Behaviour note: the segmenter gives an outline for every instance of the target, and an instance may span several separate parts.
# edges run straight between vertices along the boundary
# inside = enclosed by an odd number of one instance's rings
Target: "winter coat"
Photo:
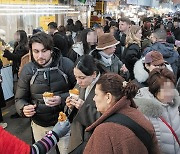
[[[85,133],[85,128],[89,126],[99,118],[101,114],[97,110],[95,103],[93,100],[95,93],[95,84],[94,86],[90,92],[81,108],[78,110],[75,108],[74,108],[71,114],[74,114],[73,112],[75,112],[78,114],[75,114],[71,127],[71,134],[70,141],[68,149],[69,153],[73,154],[77,154],[82,152],[79,151],[83,151],[85,146],[89,139],[92,133],[86,132]],[[78,90],[80,91],[80,95],[79,97],[84,100],[84,92],[82,91],[86,90],[81,88]]]
[[[78,58],[79,57],[83,55],[84,55],[84,51],[83,44],[82,42],[78,42],[74,44],[73,44],[67,55],[67,57],[73,61],[73,62],[77,62],[76,61]]]
[[[89,53],[91,55],[96,59],[97,59],[100,64],[102,64],[102,66],[104,66],[107,72],[113,72],[119,74],[121,74],[121,71],[120,70],[123,64],[115,54],[113,54],[112,58],[111,56],[111,60],[112,64],[111,65],[106,63],[102,61],[101,55],[98,53],[100,51],[94,50]]]
[[[137,110],[137,109],[130,107],[130,100],[127,100],[126,97],[123,97],[111,108],[106,111],[100,118],[89,127],[85,131],[90,131],[94,130],[94,131],[86,146],[85,151],[84,149],[84,154],[137,154],[148,154],[147,148],[145,146],[139,139],[130,129],[126,127],[116,123],[110,122],[103,123],[103,121],[115,113],[120,113],[125,115],[132,119],[146,130],[148,131],[152,138],[152,154],[159,154],[159,149],[157,141],[153,127],[151,123],[144,117],[142,113]]]
[[[0,128],[0,153],[3,154],[30,154],[30,146],[21,140],[17,138],[18,137],[11,135],[9,132],[5,131],[1,126]]]
[[[174,49],[174,45],[172,44],[170,44],[166,42],[157,42],[155,43],[151,46],[146,48],[143,53],[142,55],[144,56],[149,52],[155,50],[160,52],[163,56],[164,60],[168,62],[171,66],[175,75],[177,75],[178,68],[180,65],[180,57],[178,53],[178,51],[177,53]]]
[[[126,34],[123,34],[119,31],[117,31],[114,36],[118,42],[119,40],[120,42],[116,47],[115,55],[121,60],[122,60],[122,56],[124,51],[124,49],[126,42]]]
[[[180,40],[180,27],[176,28],[173,29],[173,33],[174,35],[176,40]]]
[[[69,49],[68,44],[68,39],[66,35],[59,32],[55,32],[57,33],[54,33],[53,38],[54,43],[54,47],[57,47],[60,51],[63,56],[66,57]]]
[[[18,74],[19,68],[21,63],[21,59],[24,55],[28,53],[28,48],[24,46],[17,46],[14,50],[12,54],[9,50],[5,50],[3,56],[4,57],[8,59],[8,60],[12,60],[13,61],[12,66],[13,75],[14,74]]]
[[[141,88],[138,93],[134,100],[140,111],[150,120],[154,127],[158,141],[160,148],[161,152],[164,154],[179,154],[180,152],[180,147],[176,140],[175,139],[172,133],[165,123],[161,121],[160,117],[163,117],[166,121],[174,130],[180,141],[180,117],[178,109],[178,107],[180,104],[180,97],[177,91],[175,89],[175,96],[172,104],[166,105],[163,104],[154,97],[149,91],[147,87],[144,88]]]
[[[148,38],[146,38],[142,40],[142,44],[141,42],[142,47],[141,48],[143,52],[144,50],[144,49],[150,46],[151,44],[152,46],[152,43],[150,39]]]
[[[137,84],[139,88],[145,87],[149,86],[147,84],[147,80],[149,76],[149,74],[147,70],[145,68],[144,63],[145,59],[144,57],[140,59],[135,63],[134,67],[134,71],[133,69],[135,79],[133,81]],[[169,64],[165,64],[167,68],[171,71],[173,71],[170,65]]]
[[[178,79],[176,87],[180,95],[180,76],[179,79]]]
[[[5,107],[6,103],[5,105],[5,101],[3,91],[1,84],[1,81],[0,84],[0,108]],[[1,71],[3,64],[0,58],[0,78],[1,76]],[[2,78],[2,80],[3,80],[3,79]]]
[[[141,51],[139,46],[137,45],[139,44],[129,44],[127,48],[125,48],[122,58],[122,62],[124,63],[126,67],[129,71],[130,75],[130,79],[133,80],[134,78],[134,72],[133,74],[134,65],[136,62],[136,61],[140,59],[141,55]]]
[[[28,53],[21,58],[21,63],[19,69],[18,76],[22,70],[22,68],[23,68],[25,64],[29,63],[31,60],[31,58],[30,53]]]
[[[74,87],[75,83],[75,78],[73,74],[73,68],[74,66],[72,61],[67,58],[59,56],[55,57],[52,62],[49,66],[46,67],[48,70],[40,72],[39,72],[34,81],[34,83],[30,84],[30,82],[37,69],[37,68],[41,68],[33,61],[29,63],[24,66],[21,73],[20,72],[20,77],[18,83],[17,90],[15,98],[15,102],[17,112],[22,116],[23,116],[23,112],[22,110],[25,105],[33,104],[37,105],[36,109],[36,113],[32,118],[33,122],[43,127],[53,126],[57,122],[60,110],[61,111],[62,111],[65,105],[65,100],[68,95],[69,95],[68,91]],[[61,98],[61,103],[59,106],[49,107],[45,105],[42,95],[45,92],[53,92],[55,96],[60,96]],[[62,71],[67,75],[68,79],[68,84],[65,79],[65,78],[61,72],[57,69],[53,70],[48,69],[59,65],[61,71]]]

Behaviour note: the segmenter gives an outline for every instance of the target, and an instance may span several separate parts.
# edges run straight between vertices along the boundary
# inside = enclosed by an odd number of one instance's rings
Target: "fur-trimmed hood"
[[[142,113],[148,117],[151,117],[156,118],[162,116],[163,111],[163,107],[161,103],[158,101],[154,99],[141,98],[139,99],[135,99],[135,102],[138,107],[138,108]]]
[[[138,92],[135,98],[134,99],[135,102],[138,107],[138,108],[142,113],[148,117],[156,118],[162,116],[164,109],[166,106],[170,106],[175,107],[180,106],[180,98],[179,94],[177,90],[175,90],[175,95],[172,103],[171,104],[167,104],[167,105],[162,103],[158,100],[149,92],[148,87],[143,87],[145,88],[141,88]]]
[[[134,71],[133,69],[134,73],[134,76],[136,80],[140,83],[146,82],[149,76],[149,74],[145,69],[143,63],[145,59],[145,57],[144,57],[140,59],[136,62],[134,66]],[[166,64],[166,67],[171,71],[173,71],[171,65],[170,64]]]
[[[143,61],[146,59],[144,57],[140,59],[135,63],[134,67],[134,71],[133,69],[134,73],[134,76],[137,81],[141,83],[145,82],[148,78],[149,77],[149,73],[145,70],[143,63]]]

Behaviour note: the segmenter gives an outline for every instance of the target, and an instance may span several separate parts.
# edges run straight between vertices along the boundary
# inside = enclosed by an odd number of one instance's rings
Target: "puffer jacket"
[[[33,84],[31,86],[30,81],[35,73],[37,68],[39,68],[37,64],[33,61],[25,65],[20,74],[20,78],[19,78],[17,90],[15,98],[17,112],[22,116],[23,116],[23,107],[26,105],[32,104],[36,104],[37,105],[36,109],[36,113],[32,118],[33,122],[43,127],[53,126],[57,121],[59,113],[59,111],[62,111],[65,105],[65,100],[68,95],[69,95],[68,91],[74,87],[75,83],[75,78],[73,74],[73,69],[74,65],[72,61],[67,58],[63,57],[58,57],[47,68],[49,69],[58,65],[62,66],[61,72],[62,71],[67,75],[68,79],[68,83],[66,83],[64,76],[56,69],[57,70],[52,70],[41,72],[39,72],[35,79]],[[60,96],[61,98],[61,103],[59,106],[51,107],[46,106],[43,100],[42,94],[45,92],[53,92],[55,96]]]
[[[147,84],[147,80],[149,76],[149,74],[145,68],[144,64],[143,64],[145,60],[145,57],[144,57],[140,59],[135,63],[134,67],[134,71],[133,69],[135,79],[134,80],[136,84],[137,84],[139,88],[145,87],[149,86]],[[167,64],[166,63],[166,67],[171,71],[173,71],[171,65]]]
[[[146,48],[144,51],[142,55],[144,56],[149,52],[155,50],[160,52],[163,56],[164,60],[168,62],[171,66],[175,75],[177,75],[178,69],[178,68],[180,65],[180,57],[178,53],[178,51],[177,53],[174,49],[174,45],[172,44],[170,44],[166,42],[157,42],[155,43],[151,46]]]
[[[155,98],[154,97],[149,91],[147,87],[143,88],[141,88],[138,93],[134,100],[140,111],[150,120],[154,127],[161,151],[164,154],[179,154],[180,152],[180,147],[170,130],[165,123],[161,121],[160,117],[162,116],[166,121],[173,128],[179,139],[180,141],[180,118],[179,114],[178,107],[180,104],[180,97],[177,91],[175,89],[175,96],[172,104],[166,105],[163,104]]]

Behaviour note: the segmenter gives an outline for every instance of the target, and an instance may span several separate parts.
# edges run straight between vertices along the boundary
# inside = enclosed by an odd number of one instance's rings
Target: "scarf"
[[[99,54],[101,55],[101,59],[107,66],[111,66],[112,64],[112,60],[111,58],[113,55],[114,54],[108,55],[102,51],[100,51]]]

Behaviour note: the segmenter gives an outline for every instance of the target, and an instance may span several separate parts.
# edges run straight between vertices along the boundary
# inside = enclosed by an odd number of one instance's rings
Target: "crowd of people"
[[[16,113],[11,116],[11,118],[27,117],[31,119],[32,134],[35,141],[34,145],[29,145],[9,133],[5,129],[8,124],[3,122],[2,112],[0,115],[0,153],[15,153],[30,154],[43,153],[54,154],[58,153],[65,154],[111,154],[130,153],[137,154],[141,153],[146,154],[160,154],[158,153],[176,154],[180,153],[180,56],[180,17],[177,16],[165,23],[163,18],[159,17],[155,20],[149,17],[143,19],[142,25],[133,23],[129,18],[123,17],[116,22],[109,17],[106,20],[106,25],[100,25],[95,23],[92,28],[84,28],[82,23],[79,20],[74,23],[72,19],[68,19],[66,26],[58,26],[56,22],[50,22],[48,25],[48,34],[39,29],[34,29],[32,37],[28,38],[26,32],[22,30],[18,30],[15,34],[15,40],[13,53],[5,48],[3,56],[12,61]],[[68,118],[65,122],[58,122],[59,111],[65,112]],[[55,95],[45,103],[43,97],[43,92],[51,92]],[[79,93],[78,98],[69,95],[69,90],[74,88],[78,89]],[[0,91],[1,95],[0,104],[1,108],[5,106],[5,101],[3,97],[2,87],[0,85]],[[0,82],[4,82],[1,77]],[[0,67],[2,69],[2,61]]]

